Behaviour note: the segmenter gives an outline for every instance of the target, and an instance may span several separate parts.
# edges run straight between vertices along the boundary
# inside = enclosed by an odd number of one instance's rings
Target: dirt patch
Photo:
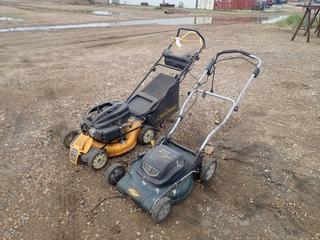
[[[173,26],[156,26],[122,27],[111,29],[91,29],[29,33],[16,33],[0,34],[1,47],[0,118],[1,165],[0,210],[0,234],[5,239],[215,239],[316,239],[320,237],[318,216],[320,212],[319,167],[320,132],[319,115],[319,84],[318,55],[314,54],[319,45],[316,40],[306,45],[304,39],[297,38],[295,42],[290,42],[291,32],[254,24],[224,26],[206,25],[196,27],[206,36],[208,46],[193,69],[193,75],[199,76],[209,59],[220,50],[230,48],[242,48],[254,53],[263,59],[262,75],[253,83],[238,112],[216,139],[211,142],[218,161],[218,171],[213,183],[206,185],[196,182],[191,197],[181,204],[174,206],[171,216],[161,225],[153,225],[149,215],[141,210],[128,198],[123,197],[116,189],[105,185],[102,180],[102,172],[92,172],[85,165],[73,166],[69,164],[67,152],[60,143],[61,132],[67,128],[76,128],[83,113],[96,102],[108,99],[122,100],[126,98],[148,68],[170,42],[177,28]],[[223,106],[217,103],[206,102],[194,108],[175,137],[190,146],[197,146],[215,121],[223,117]],[[237,81],[247,76],[249,68],[237,62],[222,66],[216,81],[217,90],[233,96],[241,83]],[[110,160],[124,163],[129,161],[146,148],[140,146],[125,156]],[[189,75],[181,85],[181,100],[185,97],[194,80]],[[173,123],[169,120],[164,127],[168,129]]]

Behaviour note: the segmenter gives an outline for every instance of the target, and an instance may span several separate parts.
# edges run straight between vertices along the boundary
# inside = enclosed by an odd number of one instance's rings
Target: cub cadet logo
[[[138,193],[139,192],[132,188],[129,188],[128,191],[130,194],[132,196],[136,198],[140,196],[140,194]]]
[[[163,112],[160,114],[158,119],[161,119],[171,112],[172,112],[173,110],[174,112],[177,107],[177,105],[175,105],[167,109]]]

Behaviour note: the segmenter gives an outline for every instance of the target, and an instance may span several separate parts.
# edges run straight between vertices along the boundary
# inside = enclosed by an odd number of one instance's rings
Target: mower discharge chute
[[[179,116],[175,124],[169,133],[158,141],[157,145],[146,153],[140,154],[136,160],[132,162],[127,173],[122,165],[118,164],[112,164],[106,171],[104,175],[105,181],[112,185],[116,185],[119,191],[131,197],[138,205],[151,214],[151,216],[156,223],[162,222],[168,215],[173,204],[177,204],[185,199],[190,195],[193,185],[193,174],[199,174],[202,182],[207,182],[212,178],[216,171],[217,163],[214,157],[205,161],[203,152],[208,142],[223,126],[231,116],[233,112],[238,110],[238,106],[248,87],[259,74],[261,64],[261,60],[257,57],[251,54],[241,50],[227,50],[218,53],[209,63],[199,80],[197,85],[190,91],[188,97],[181,108]],[[199,95],[202,97],[213,97],[231,104],[223,121],[212,130],[207,136],[199,148],[194,151],[172,140],[172,136],[186,114],[197,100]],[[230,59],[241,58],[249,62],[254,65],[254,70],[250,77],[246,82],[238,97],[235,99],[215,93],[211,87],[210,91],[204,90],[202,86],[208,81],[208,76],[215,74],[216,63]],[[230,57],[221,57],[226,55]]]
[[[105,102],[97,105],[90,109],[80,122],[81,133],[74,131],[68,133],[64,139],[64,145],[70,148],[69,159],[73,164],[77,164],[81,161],[87,163],[90,168],[97,170],[105,166],[109,157],[118,156],[127,152],[134,148],[139,141],[142,144],[148,144],[154,139],[154,128],[179,110],[179,96],[180,82],[184,79],[198,59],[201,52],[205,46],[205,41],[202,35],[198,31],[189,29],[179,28],[173,41],[164,51],[159,59],[152,66],[125,102],[117,101]],[[144,83],[151,73],[156,72],[159,68],[166,69],[174,73],[174,76],[160,72],[143,87]],[[177,51],[183,52],[184,48],[190,41],[197,46],[192,53],[175,54]]]

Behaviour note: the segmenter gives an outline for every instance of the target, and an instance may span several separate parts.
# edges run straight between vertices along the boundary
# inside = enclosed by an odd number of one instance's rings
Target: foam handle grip
[[[219,52],[219,55],[224,54],[235,53],[239,53],[249,57],[251,54],[243,50],[239,49],[240,50],[236,49],[230,49],[232,50],[227,50]]]

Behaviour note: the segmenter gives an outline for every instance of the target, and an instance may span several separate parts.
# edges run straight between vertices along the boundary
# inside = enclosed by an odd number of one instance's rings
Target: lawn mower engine
[[[100,104],[92,108],[84,117],[80,123],[80,127],[82,132],[89,135],[93,138],[101,142],[107,143],[120,137],[123,135],[122,129],[126,129],[128,125],[128,120],[131,115],[128,105],[126,103],[118,101],[113,101]]]

